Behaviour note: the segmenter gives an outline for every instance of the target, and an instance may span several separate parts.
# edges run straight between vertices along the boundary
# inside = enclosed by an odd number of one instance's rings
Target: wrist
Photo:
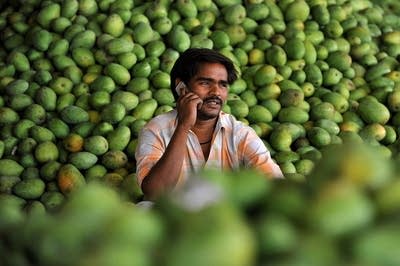
[[[191,127],[180,124],[178,124],[175,130],[176,133],[182,133],[187,135],[189,132],[191,128]]]

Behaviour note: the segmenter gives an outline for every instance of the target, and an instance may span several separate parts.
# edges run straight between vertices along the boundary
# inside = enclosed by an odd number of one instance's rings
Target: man
[[[228,96],[229,87],[237,78],[237,73],[231,60],[219,53],[211,49],[193,48],[182,53],[175,63],[171,71],[171,88],[177,101],[175,109],[154,118],[143,128],[139,136],[138,146],[135,154],[137,163],[137,178],[146,198],[151,199],[182,184],[191,174],[206,168],[215,168],[223,170],[251,167],[263,172],[267,176],[273,178],[283,176],[279,166],[272,160],[269,152],[262,141],[251,128],[238,121],[231,115],[223,113],[221,109]]]

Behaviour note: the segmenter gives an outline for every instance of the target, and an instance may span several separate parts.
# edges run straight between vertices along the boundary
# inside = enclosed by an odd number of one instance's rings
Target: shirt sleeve
[[[136,166],[136,175],[139,186],[141,186],[143,179],[147,176],[151,169],[157,162],[163,154],[165,150],[165,146],[159,135],[149,129],[145,127],[141,131],[138,138],[138,145],[135,152]]]
[[[238,150],[241,154],[243,163],[245,167],[251,167],[256,169],[263,173],[267,176],[271,178],[283,178],[283,174],[279,166],[272,158],[268,150],[261,139],[257,135],[250,127],[244,133],[243,137],[240,141]]]

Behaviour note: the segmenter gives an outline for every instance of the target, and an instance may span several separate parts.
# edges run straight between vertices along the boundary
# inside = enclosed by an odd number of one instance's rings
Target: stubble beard
[[[197,114],[198,118],[201,120],[209,120],[214,119],[218,117],[222,109],[223,101],[221,98],[217,97],[210,97],[206,99],[205,99],[200,109],[198,109]],[[214,106],[208,107],[208,102],[212,101],[210,102],[215,101],[218,103]],[[210,108],[210,110],[208,110],[206,109]]]

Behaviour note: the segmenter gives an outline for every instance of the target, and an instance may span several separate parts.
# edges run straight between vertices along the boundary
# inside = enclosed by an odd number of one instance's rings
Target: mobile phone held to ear
[[[184,82],[180,81],[175,88],[177,95],[180,96],[181,94],[181,92],[182,88],[186,90],[187,88]]]

